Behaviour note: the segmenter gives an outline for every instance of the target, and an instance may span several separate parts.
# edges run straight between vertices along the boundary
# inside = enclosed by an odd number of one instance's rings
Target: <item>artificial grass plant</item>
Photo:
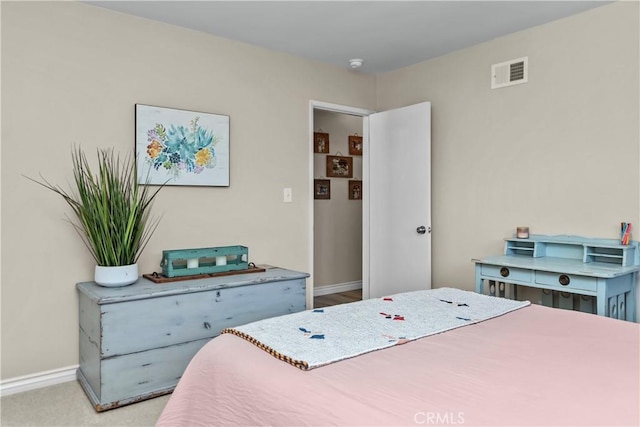
[[[159,219],[151,219],[150,212],[154,200],[163,185],[153,190],[148,185],[138,184],[135,160],[131,154],[122,159],[110,149],[97,149],[98,162],[97,173],[94,173],[84,152],[79,146],[72,151],[73,172],[75,187],[70,193],[57,185],[52,184],[41,176],[42,181],[27,178],[60,195],[71,208],[76,221],[69,219],[99,266],[122,266],[135,264],[158,225]]]

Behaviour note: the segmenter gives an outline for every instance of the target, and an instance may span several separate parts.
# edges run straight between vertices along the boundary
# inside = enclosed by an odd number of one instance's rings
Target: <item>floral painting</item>
[[[207,186],[229,186],[229,116],[136,104],[136,156],[139,182],[153,184]]]

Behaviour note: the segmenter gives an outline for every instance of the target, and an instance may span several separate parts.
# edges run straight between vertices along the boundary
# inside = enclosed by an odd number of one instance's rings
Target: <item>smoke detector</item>
[[[361,59],[356,59],[358,58],[349,60],[349,63],[352,69],[356,69],[361,67],[363,64],[363,60]]]

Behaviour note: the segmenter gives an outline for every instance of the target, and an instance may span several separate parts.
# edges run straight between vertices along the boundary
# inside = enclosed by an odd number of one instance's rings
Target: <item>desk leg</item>
[[[637,290],[638,284],[638,273],[634,272],[631,279],[632,281],[631,287],[631,291],[629,294],[629,300],[626,301],[626,307],[627,317],[626,317],[628,321],[635,322],[638,317],[636,312],[637,308],[636,301],[637,303],[638,288]]]
[[[596,314],[600,316],[606,316],[607,314],[608,302],[606,292],[606,282],[602,283],[600,279],[598,279],[598,282],[596,298],[596,303],[597,309]]]
[[[514,284],[510,284],[510,289],[509,293],[510,299],[515,300],[517,300],[517,285]]]
[[[484,281],[481,277],[481,275],[480,268],[481,268],[480,264],[476,264],[475,267],[475,292],[481,294],[483,294],[484,290]]]

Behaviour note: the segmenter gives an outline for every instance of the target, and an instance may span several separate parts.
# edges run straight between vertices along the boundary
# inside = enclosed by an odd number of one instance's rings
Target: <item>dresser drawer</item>
[[[523,282],[532,282],[532,271],[527,269],[516,268],[483,264],[481,267],[481,275],[487,277],[494,278],[500,281],[509,282],[509,280],[513,280]]]
[[[99,399],[108,402],[116,402],[128,398],[133,398],[155,392],[161,395],[164,390],[168,392],[175,387],[192,357],[210,340],[206,339],[127,355],[114,357],[104,361],[101,367],[101,380],[102,386],[99,390],[100,394]]]
[[[251,286],[243,286],[202,292],[198,292],[101,305],[102,331],[101,337],[90,337],[101,343],[100,350],[101,357],[110,357],[217,336],[222,329],[270,317],[301,311],[305,309],[305,279],[271,282]]]
[[[597,278],[593,277],[588,277],[576,275],[571,275],[560,273],[544,272],[536,271],[535,283],[543,285],[551,286],[558,290],[569,289],[577,290],[596,291],[597,289]]]

